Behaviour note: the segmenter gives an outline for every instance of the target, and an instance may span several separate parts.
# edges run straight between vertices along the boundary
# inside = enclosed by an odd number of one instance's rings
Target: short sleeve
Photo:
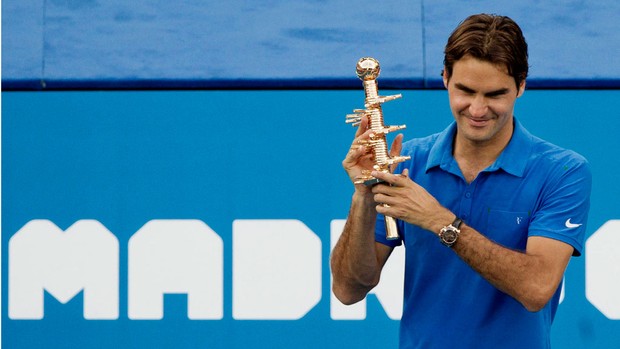
[[[582,254],[589,209],[590,205],[590,197],[592,182],[592,176],[588,162],[583,157],[571,152],[571,156],[556,163],[541,194],[540,207],[533,213],[528,232],[528,236],[541,236],[558,240],[573,246],[574,250],[573,255],[578,256]]]

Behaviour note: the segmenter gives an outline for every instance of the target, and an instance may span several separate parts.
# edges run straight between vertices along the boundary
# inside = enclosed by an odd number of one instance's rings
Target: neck
[[[472,182],[476,178],[479,173],[494,163],[511,139],[514,127],[512,121],[507,127],[490,140],[480,141],[471,140],[459,135],[458,130],[454,141],[453,154],[465,178],[468,182]]]

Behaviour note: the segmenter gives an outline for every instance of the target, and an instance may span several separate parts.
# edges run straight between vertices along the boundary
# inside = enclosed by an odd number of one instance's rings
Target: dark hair
[[[477,14],[466,18],[451,34],[445,47],[444,65],[448,79],[452,75],[454,63],[466,55],[495,64],[506,66],[509,75],[513,77],[518,88],[528,75],[528,59],[527,44],[520,28],[510,17],[486,14]]]

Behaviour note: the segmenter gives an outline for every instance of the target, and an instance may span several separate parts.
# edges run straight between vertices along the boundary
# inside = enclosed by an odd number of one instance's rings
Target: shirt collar
[[[438,166],[444,170],[448,171],[451,163],[455,162],[452,154],[453,142],[456,131],[456,122],[452,122],[445,130],[438,134],[438,138],[432,147],[429,154],[429,158],[427,162],[426,171],[427,172],[432,168]]]
[[[516,118],[513,118],[514,122],[514,128],[512,137],[508,144],[494,163],[484,171],[490,172],[502,169],[506,172],[515,176],[522,177],[524,173],[531,150],[531,142],[532,136],[521,124]],[[429,157],[426,168],[427,173],[432,168],[438,166],[445,171],[452,172],[458,175],[460,171],[456,162],[453,157],[453,142],[456,131],[456,122],[452,122],[445,130],[438,134],[437,140],[430,151]]]

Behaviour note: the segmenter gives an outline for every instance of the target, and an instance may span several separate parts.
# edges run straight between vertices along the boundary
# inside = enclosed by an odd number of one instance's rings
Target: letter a
[[[130,319],[163,319],[163,294],[187,294],[187,315],[189,319],[221,319],[223,315],[223,243],[221,237],[200,220],[151,220],[130,238],[129,244],[128,271],[129,282],[128,289],[128,315]]]

